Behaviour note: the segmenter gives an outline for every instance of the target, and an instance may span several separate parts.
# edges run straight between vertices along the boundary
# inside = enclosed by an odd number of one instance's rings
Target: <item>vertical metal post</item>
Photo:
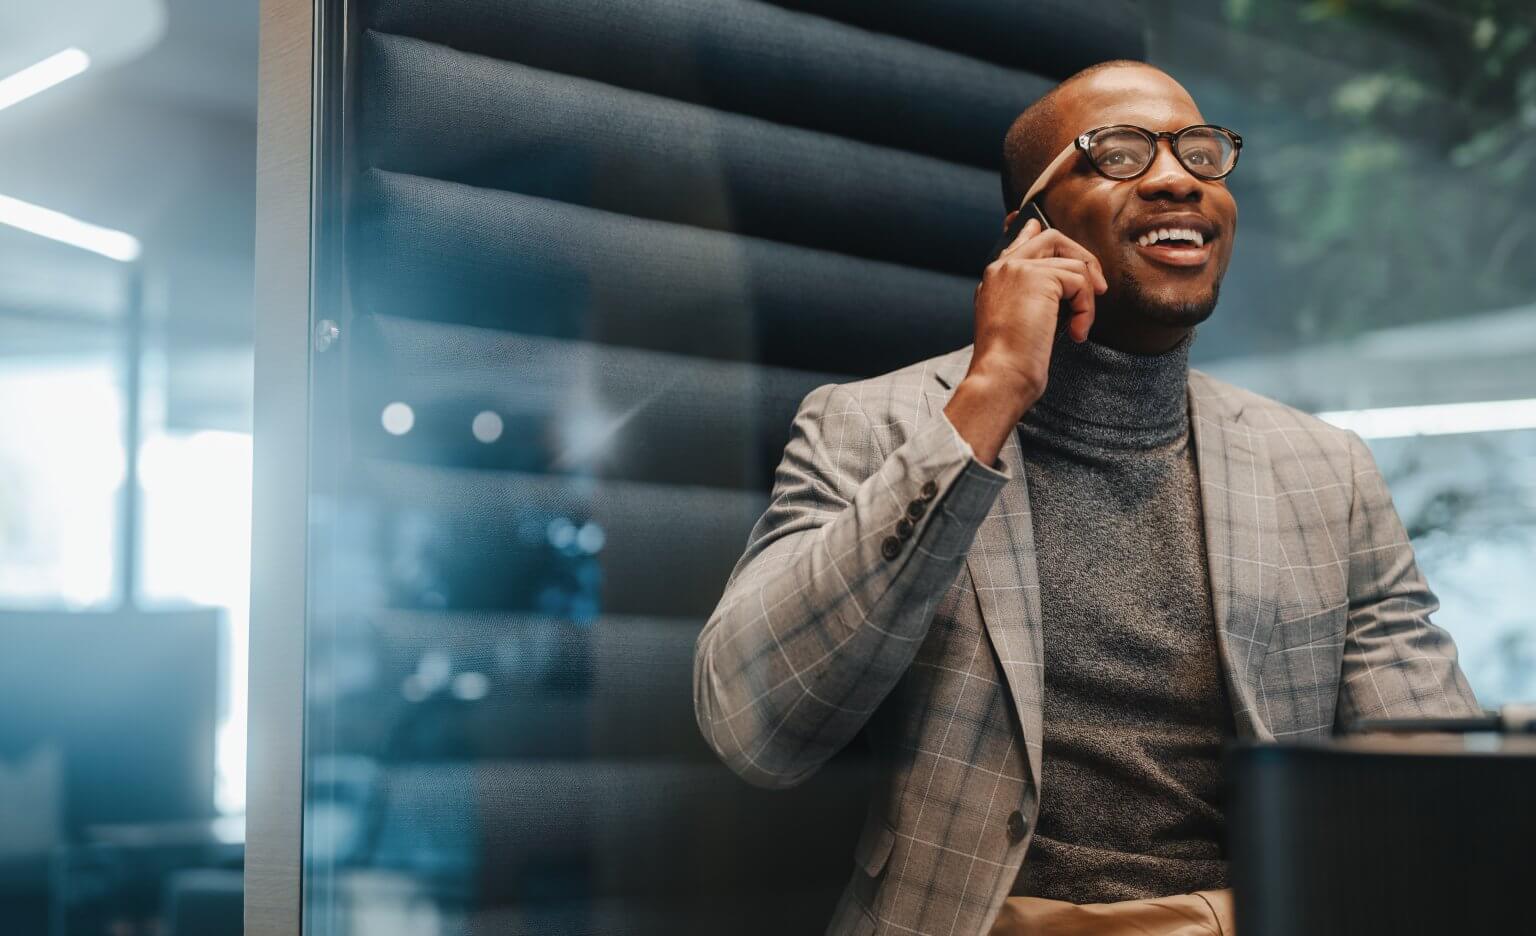
[[[137,607],[138,557],[140,538],[140,500],[138,460],[141,444],[142,422],[142,364],[144,348],[146,285],[142,259],[130,267],[127,286],[123,344],[125,393],[124,442],[126,465],[122,496],[119,557],[120,605],[123,610],[132,610]]]
[[[296,936],[302,931],[304,714],[305,637],[309,590],[308,500],[310,457],[310,380],[314,165],[315,24],[321,0],[261,0],[257,169],[257,209],[254,319],[255,373],[249,723],[244,928],[246,936]]]

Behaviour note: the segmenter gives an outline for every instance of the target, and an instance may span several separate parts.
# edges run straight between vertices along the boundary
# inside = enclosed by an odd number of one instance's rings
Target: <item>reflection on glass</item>
[[[0,370],[0,408],[7,414],[0,428],[0,597],[7,606],[35,607],[59,604],[80,608],[109,604],[116,588],[117,522],[125,464],[122,440],[122,392],[116,359],[106,354],[21,362],[9,361]]]
[[[345,177],[324,208],[346,237],[321,243],[319,317],[339,322],[339,337],[316,347],[306,672],[305,925],[311,934],[821,932],[831,915],[867,805],[871,765],[856,744],[801,790],[770,792],[742,785],[701,741],[689,690],[694,641],[765,502],[796,405],[813,387],[898,367],[966,343],[976,268],[1000,221],[994,158],[1008,120],[1048,86],[1030,49],[885,20],[875,5],[739,4],[723,19],[706,3],[668,4],[681,19],[632,20],[630,7],[587,17],[588,5],[356,2],[338,106],[350,137],[332,143]],[[1404,77],[1449,46],[1437,29],[1398,31],[1375,5],[1155,2],[1126,30],[1220,119],[1244,131],[1242,241],[1216,313],[1195,344],[1196,367],[1309,411],[1343,415],[1408,406],[1536,400],[1531,271],[1511,260],[1531,245],[1528,132],[1515,124],[1526,97]],[[1482,702],[1536,695],[1529,561],[1536,543],[1530,425],[1424,437],[1367,431]],[[1494,14],[1492,50],[1511,23]],[[1465,97],[1491,122],[1465,120]],[[1315,53],[1315,28],[1338,54]]]
[[[1231,182],[1243,205],[1243,249],[1236,253],[1219,309],[1194,346],[1195,366],[1355,430],[1368,440],[1389,482],[1427,579],[1443,604],[1434,619],[1456,636],[1466,673],[1483,705],[1495,706],[1536,695],[1531,642],[1536,636],[1529,569],[1536,537],[1531,486],[1531,430],[1536,429],[1536,267],[1517,260],[1536,249],[1531,211],[1536,145],[1520,115],[1536,77],[1523,18],[1515,4],[1469,9],[1430,4],[1228,3],[1220,9],[1158,1],[1148,4],[1152,58],[1168,65],[1198,99],[1238,114],[1250,141],[1262,140],[1264,159],[1250,159]]]

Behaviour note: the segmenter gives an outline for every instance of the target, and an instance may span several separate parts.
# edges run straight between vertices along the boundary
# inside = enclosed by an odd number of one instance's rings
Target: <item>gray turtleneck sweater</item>
[[[1227,886],[1220,752],[1234,729],[1219,665],[1186,391],[1190,337],[1165,354],[1146,356],[1123,353],[1095,343],[1057,340],[1045,392],[1018,427],[1034,523],[1045,655],[1044,745],[1040,811],[1035,838],[1011,893],[1087,903],[1145,898]]]

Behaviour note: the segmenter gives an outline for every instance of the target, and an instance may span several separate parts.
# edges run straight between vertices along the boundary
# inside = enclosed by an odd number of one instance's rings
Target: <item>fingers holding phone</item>
[[[1073,148],[1069,144],[1028,190],[995,246],[975,291],[975,338],[969,370],[945,406],[945,415],[982,461],[990,465],[1016,423],[1044,392],[1052,349],[1059,331],[1066,330],[1074,341],[1085,341],[1094,322],[1096,297],[1107,292],[1108,284],[1098,257],[1051,225],[1036,197],[1052,176],[1072,157]]]
[[[1045,391],[1051,353],[1063,318],[1073,340],[1085,341],[1095,315],[1094,299],[1108,289],[1098,258],[1056,229],[1042,229],[1039,218],[1030,218],[1022,225],[1019,234],[986,266],[975,292],[975,339],[969,370],[944,409],[946,416],[984,464],[992,464],[1009,432]]]
[[[1018,236],[985,269],[975,294],[976,338],[971,371],[983,370],[1003,375],[1008,383],[1032,398],[1043,392],[1050,354],[1063,315],[1067,315],[1066,328],[1073,340],[1085,340],[1093,322],[1095,297],[1108,289],[1100,263],[1091,253],[1056,229],[1042,230],[1039,219],[1031,218],[1023,225]]]
[[[1023,227],[1018,237],[1002,251],[995,263],[1025,263],[1038,267],[1042,274],[1071,274],[1055,276],[1062,291],[1058,301],[1066,305],[1060,309],[1068,318],[1060,323],[1076,342],[1086,340],[1095,312],[1095,298],[1107,291],[1107,282],[1099,260],[1089,251],[1055,228],[1042,229],[1039,221],[1031,218]]]

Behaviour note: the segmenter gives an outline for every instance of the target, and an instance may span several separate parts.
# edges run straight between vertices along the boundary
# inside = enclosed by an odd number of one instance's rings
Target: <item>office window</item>
[[[92,353],[0,358],[0,477],[0,603],[10,607],[87,609],[109,606],[117,600],[120,541],[119,517],[125,469],[123,442],[123,398],[119,358],[112,353]]]
[[[1536,558],[1536,271],[1536,226],[1529,206],[1536,203],[1536,136],[1529,119],[1536,102],[1536,59],[1529,22],[1514,3],[1468,6],[1427,3],[1148,2],[1150,58],[1180,78],[1210,118],[1242,130],[1250,144],[1230,182],[1241,208],[1239,241],[1216,314],[1200,330],[1191,362],[1218,376],[1359,431],[1378,458],[1427,579],[1443,603],[1435,621],[1456,636],[1468,677],[1484,706],[1536,697],[1536,585],[1525,572]]]

